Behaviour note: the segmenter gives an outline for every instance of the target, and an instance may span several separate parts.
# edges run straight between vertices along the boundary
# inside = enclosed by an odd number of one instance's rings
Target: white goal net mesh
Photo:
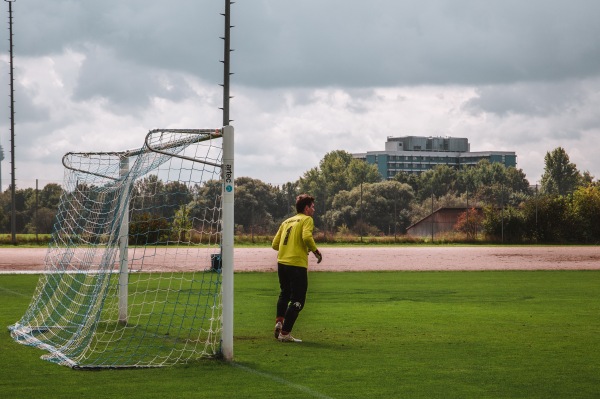
[[[79,368],[156,367],[219,355],[222,311],[220,262],[222,181],[221,176],[222,141],[221,130],[163,130],[149,131],[143,146],[136,150],[108,153],[67,153],[63,159],[65,170],[64,186],[53,235],[45,260],[45,272],[40,278],[29,308],[20,320],[9,328],[15,341],[48,351],[42,358],[61,364]]]

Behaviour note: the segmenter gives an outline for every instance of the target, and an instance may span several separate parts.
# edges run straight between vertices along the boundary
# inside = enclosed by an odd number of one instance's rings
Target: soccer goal
[[[187,362],[204,357],[222,357],[231,361],[233,351],[233,126],[219,129],[197,130],[163,129],[150,131],[140,149],[118,152],[68,153],[62,158],[65,169],[63,192],[50,245],[45,260],[45,272],[41,275],[29,307],[20,320],[8,328],[17,342],[38,347],[48,352],[41,357],[47,360],[76,368],[157,367]]]

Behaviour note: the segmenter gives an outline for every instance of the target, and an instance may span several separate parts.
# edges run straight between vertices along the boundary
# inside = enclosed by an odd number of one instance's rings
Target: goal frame
[[[149,131],[145,138],[146,151],[154,152],[188,160],[194,162],[209,164],[221,168],[221,211],[221,278],[222,324],[220,354],[224,361],[234,361],[233,339],[234,335],[234,213],[235,191],[234,158],[234,126],[228,125],[218,129],[156,129]],[[222,156],[220,165],[205,161],[167,152],[170,147],[153,148],[149,141],[150,136],[158,132],[173,132],[193,134],[208,134],[210,138],[216,138],[220,136],[222,140]],[[122,213],[123,221],[118,235],[119,251],[119,275],[118,322],[127,324],[129,268],[128,263],[128,247],[129,227],[128,212],[129,204],[125,203],[119,207],[126,210]],[[143,150],[126,150],[128,151],[81,153],[69,152],[63,156],[62,163],[65,168],[80,172],[65,160],[72,155],[112,154],[120,157],[119,172],[120,178],[124,178],[129,172],[129,157],[140,155]],[[114,179],[113,177],[87,171],[86,172],[105,178]]]
[[[235,196],[234,153],[234,126],[229,125],[222,127],[223,153],[221,168],[222,186],[222,235],[221,239],[222,285],[222,323],[221,354],[224,360],[233,362],[234,356],[233,346],[234,300],[234,200]],[[127,280],[123,275],[128,272],[127,261],[127,256],[121,256],[121,261],[120,286],[126,288]],[[126,314],[127,302],[127,293],[125,289],[121,292],[120,305],[120,315]],[[147,141],[152,133],[148,133],[145,141],[149,150],[160,153],[165,153],[160,149],[152,148]],[[128,235],[128,231],[120,235],[125,238],[120,242],[126,242]],[[127,254],[126,243],[123,247],[123,253]],[[129,226],[126,220],[122,226]],[[189,159],[196,162],[204,161]]]

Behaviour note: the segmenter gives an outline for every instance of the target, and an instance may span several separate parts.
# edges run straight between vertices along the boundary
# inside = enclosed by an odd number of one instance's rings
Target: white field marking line
[[[9,270],[7,271],[0,271],[0,275],[12,275],[31,274],[44,274],[44,272],[43,270],[33,271],[23,271],[13,270]]]
[[[0,286],[0,290],[7,293],[17,295],[17,296],[30,297],[30,295],[23,294],[23,293],[11,290]]]
[[[334,399],[326,395],[322,394],[307,387],[297,384],[291,382],[281,378],[268,373],[262,372],[237,363],[230,363],[235,367],[239,368],[247,372],[267,378],[272,380],[278,383],[286,385],[297,390],[308,394],[314,397],[322,399]]]

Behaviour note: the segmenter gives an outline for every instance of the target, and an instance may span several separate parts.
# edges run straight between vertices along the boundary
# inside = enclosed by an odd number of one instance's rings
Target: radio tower
[[[16,0],[6,0],[9,5],[9,36],[10,58],[10,117],[11,139],[11,240],[13,245],[17,245],[16,234],[16,194],[15,171],[15,143],[14,120],[14,91],[13,42],[13,32],[12,28],[13,24],[12,11],[12,3]]]

